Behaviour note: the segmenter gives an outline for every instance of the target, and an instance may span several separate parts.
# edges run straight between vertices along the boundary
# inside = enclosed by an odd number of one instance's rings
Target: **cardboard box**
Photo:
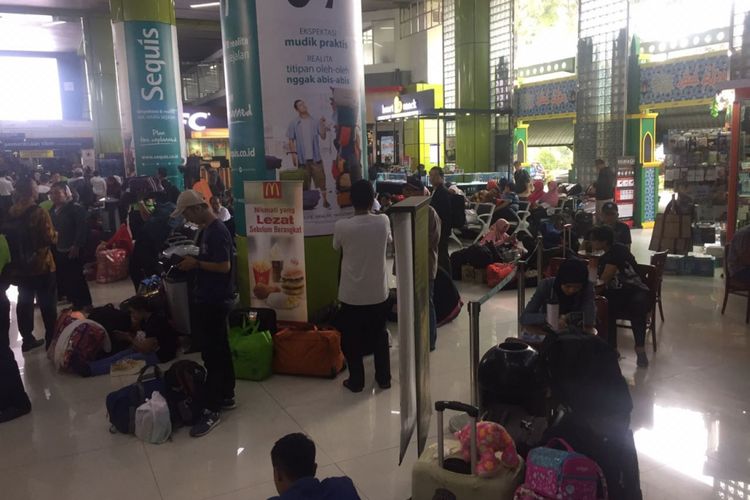
[[[475,269],[472,265],[464,264],[461,268],[462,281],[469,282],[473,282],[475,278]]]

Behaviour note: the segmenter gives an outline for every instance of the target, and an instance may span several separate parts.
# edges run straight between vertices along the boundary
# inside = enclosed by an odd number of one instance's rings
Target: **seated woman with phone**
[[[589,278],[587,263],[582,260],[571,258],[561,264],[556,277],[544,279],[539,284],[533,296],[525,308],[519,320],[524,330],[524,339],[533,342],[539,342],[549,333],[564,330],[572,326],[580,329],[588,333],[595,333],[596,316],[594,287]]]

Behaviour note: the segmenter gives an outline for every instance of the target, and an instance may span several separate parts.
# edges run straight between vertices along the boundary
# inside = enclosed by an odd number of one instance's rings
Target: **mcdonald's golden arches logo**
[[[264,199],[282,199],[282,190],[280,182],[263,182],[263,195]]]

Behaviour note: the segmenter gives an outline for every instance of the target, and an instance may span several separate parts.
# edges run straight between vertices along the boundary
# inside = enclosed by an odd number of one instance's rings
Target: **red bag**
[[[128,255],[126,251],[122,249],[117,248],[108,250],[102,249],[97,252],[97,259],[96,282],[104,284],[109,283],[125,279],[128,275]]]
[[[119,228],[106,244],[106,249],[112,249],[117,248],[125,250],[128,255],[132,254],[134,246],[134,244],[129,230],[127,224],[122,224]]]
[[[74,355],[81,361],[87,362],[95,360],[102,350],[109,351],[111,346],[107,332],[101,325],[93,321],[81,318],[82,314],[66,311],[60,317],[56,325],[55,335],[47,352],[48,358],[52,360],[59,369],[69,369],[70,361]],[[72,332],[67,332],[68,328],[72,328]],[[65,344],[58,346],[59,341]]]
[[[315,325],[304,323],[280,322],[280,331],[273,336],[274,352],[272,369],[274,373],[281,374],[334,378],[345,368],[345,362],[341,347],[341,333],[332,328],[318,329]]]
[[[504,279],[511,274],[514,268],[514,264],[510,263],[497,263],[489,265],[486,269],[487,279],[487,283],[489,286],[494,288],[496,286]]]

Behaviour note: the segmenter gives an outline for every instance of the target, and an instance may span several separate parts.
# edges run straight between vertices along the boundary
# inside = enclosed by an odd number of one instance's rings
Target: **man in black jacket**
[[[451,194],[445,186],[445,182],[443,169],[439,167],[433,167],[430,171],[430,182],[433,188],[432,198],[430,203],[437,213],[441,222],[440,241],[438,249],[438,267],[451,274],[451,267],[448,249],[452,230],[451,225]]]
[[[616,182],[616,175],[613,169],[607,166],[603,159],[596,159],[595,164],[598,171],[597,179],[593,185],[589,190],[589,194],[594,194],[596,201],[596,215],[598,223],[602,223],[602,208],[605,203],[614,201],[614,193]]]
[[[57,278],[60,294],[67,297],[76,310],[92,304],[92,300],[87,282],[83,274],[83,264],[80,254],[85,245],[88,231],[86,219],[87,213],[85,209],[72,201],[72,195],[66,183],[58,182],[50,188],[50,198],[53,203],[53,207],[50,211],[50,216],[58,236],[57,243],[53,251],[57,269]]]

